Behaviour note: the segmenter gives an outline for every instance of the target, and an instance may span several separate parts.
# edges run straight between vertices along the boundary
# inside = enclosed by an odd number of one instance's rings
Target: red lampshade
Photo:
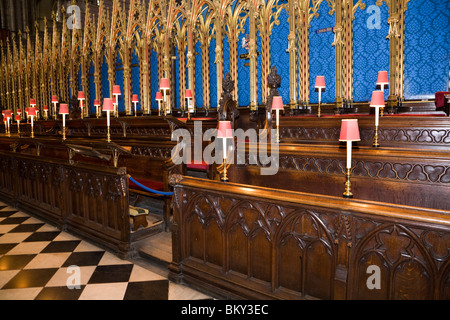
[[[316,77],[315,88],[325,88],[325,81],[324,76],[318,76]]]
[[[100,103],[98,99],[95,99],[94,102],[94,106],[100,106]]]
[[[21,121],[21,119],[20,115],[16,115],[15,120],[17,121]]]
[[[58,98],[55,94],[53,97],[52,95],[52,103],[58,103]]]
[[[185,98],[192,98],[192,93],[190,89],[187,89],[185,92]]]
[[[29,107],[28,110],[28,115],[31,116],[36,116],[36,109],[33,107]]]
[[[114,99],[109,98],[105,98],[104,100],[103,107],[103,111],[114,111]]]
[[[30,105],[36,105],[36,103],[35,99],[30,99]]]
[[[161,78],[160,85],[160,89],[167,89],[171,88],[169,86],[169,80],[166,78]]]
[[[340,136],[339,140],[342,141],[360,141],[360,137],[358,124],[358,120],[356,119],[344,119],[342,120]]]
[[[380,71],[378,72],[377,85],[387,85],[389,84],[388,73],[387,71]]]
[[[219,121],[218,129],[218,133],[217,138],[233,138],[233,135],[231,127],[231,122],[229,121]]]
[[[273,98],[272,105],[272,109],[275,110],[283,110],[284,108],[282,98],[281,96],[274,96]]]
[[[21,114],[21,110],[19,109],[15,112],[19,115]]]
[[[373,91],[371,100],[370,105],[370,107],[383,107],[385,106],[384,93],[381,91]]]
[[[80,100],[84,100],[85,99],[85,95],[84,92],[80,91],[78,93],[78,99]]]
[[[69,114],[69,111],[68,104],[60,104],[59,110],[59,114]]]
[[[49,110],[48,106],[44,106],[43,109],[44,111],[48,111]]]
[[[138,95],[137,94],[133,94],[132,98],[132,102],[134,103],[138,103],[139,102]]]
[[[11,110],[5,110],[5,116],[11,118],[12,112]]]
[[[156,100],[163,100],[162,93],[161,92],[157,92],[156,95],[155,101]]]
[[[121,95],[121,93],[120,86],[118,85],[114,85],[113,88],[113,95]]]

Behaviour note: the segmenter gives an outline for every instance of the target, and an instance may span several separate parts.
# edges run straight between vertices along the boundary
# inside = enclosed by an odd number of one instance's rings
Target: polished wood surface
[[[450,299],[450,212],[357,200],[350,200],[334,197],[199,179],[190,177],[172,177],[175,192],[174,201],[173,258],[170,268],[172,280],[185,282],[213,293],[220,297],[237,299]],[[370,275],[367,271],[370,266],[379,266],[380,289],[369,288],[367,284]]]
[[[1,165],[0,174],[0,197],[17,208],[37,214],[42,218],[55,224],[61,229],[70,231],[92,240],[105,247],[109,248],[122,257],[127,257],[130,253],[130,233],[128,183],[126,168],[118,168],[81,163],[71,164],[67,161],[17,153],[0,151],[0,158]]]
[[[439,150],[402,149],[362,147],[354,146],[352,152],[352,163],[351,180],[354,197],[358,199],[437,209],[450,210],[450,203],[445,195],[450,193],[450,152]],[[246,144],[246,159],[235,159],[235,164],[229,166],[228,171],[230,182],[311,193],[338,196],[342,196],[344,189],[346,165],[346,146],[340,146],[289,144],[276,145],[278,149],[279,168],[276,174],[267,176],[261,175],[261,167],[250,163],[255,163],[259,160],[254,158],[250,162],[248,154],[259,155],[257,147]],[[220,179],[220,172],[215,172],[215,180]],[[270,146],[267,152],[272,153]]]

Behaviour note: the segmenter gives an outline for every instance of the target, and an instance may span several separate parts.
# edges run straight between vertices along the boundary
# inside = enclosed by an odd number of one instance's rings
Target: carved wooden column
[[[341,110],[343,106],[343,95],[342,72],[342,67],[343,51],[345,44],[343,38],[343,0],[334,0],[335,18],[335,25],[334,30],[335,36],[334,41],[332,44],[335,48],[335,105],[337,110]]]
[[[215,5],[214,15],[215,21],[214,26],[216,37],[215,61],[216,67],[217,94],[217,107],[220,103],[220,99],[222,92],[224,73],[224,69],[223,62],[224,64],[223,51],[223,38],[224,28],[223,30],[224,22],[224,16],[226,12],[226,9],[231,2],[228,0],[214,0],[214,7]]]
[[[399,100],[403,100],[404,96],[404,45],[405,23],[405,12],[407,9],[407,3],[411,0],[378,0],[376,5],[380,5],[383,1],[388,5],[389,9],[389,19],[388,17],[389,31],[388,35],[390,50],[389,65],[389,95],[387,103],[388,111],[390,113],[394,113]]]
[[[110,38],[110,16],[109,11],[106,7],[103,0],[100,1],[99,9],[97,25],[97,32],[95,45],[94,58],[94,80],[96,95],[96,100],[97,98],[102,106],[103,100],[102,75],[102,71],[101,71],[105,54],[105,52],[109,52]]]
[[[289,103],[291,110],[296,108],[298,102],[297,99],[297,46],[296,42],[297,38],[297,8],[299,4],[295,0],[290,0],[288,7],[288,16],[289,30],[288,41],[289,45],[288,49],[289,53],[289,79],[290,95],[290,99]]]
[[[258,108],[257,79],[257,52],[256,29],[256,20],[258,12],[259,4],[259,0],[248,0],[249,20],[249,40],[248,45],[249,49],[250,69],[250,110],[255,112]]]

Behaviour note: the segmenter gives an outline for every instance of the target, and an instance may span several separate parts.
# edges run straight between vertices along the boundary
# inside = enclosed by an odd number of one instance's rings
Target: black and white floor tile
[[[0,300],[194,300],[209,299],[211,298],[193,289],[169,281],[162,271],[150,263],[123,260],[111,253],[73,235],[60,230],[29,215],[0,202]]]

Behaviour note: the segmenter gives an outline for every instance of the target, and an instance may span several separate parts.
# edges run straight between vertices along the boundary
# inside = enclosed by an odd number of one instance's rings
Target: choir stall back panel
[[[450,225],[449,212],[421,209],[354,200],[350,201],[332,197],[320,196],[244,185],[230,184],[185,177],[175,182],[173,248],[173,261],[170,266],[173,281],[184,281],[208,291],[220,297],[260,299],[450,299]],[[371,266],[377,266],[381,289],[370,289],[367,285]]]

